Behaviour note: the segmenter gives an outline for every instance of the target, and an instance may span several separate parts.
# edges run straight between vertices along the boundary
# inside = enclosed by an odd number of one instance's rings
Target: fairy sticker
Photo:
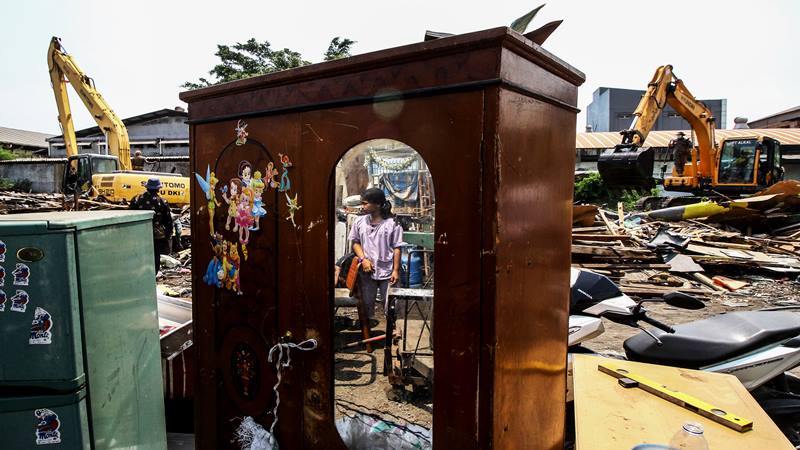
[[[51,316],[47,311],[40,307],[37,307],[35,311],[34,318],[32,322],[30,335],[29,344],[34,345],[51,344],[52,335],[50,331],[53,325],[53,321]]]
[[[268,182],[269,187],[273,189],[278,188],[279,184],[275,179],[275,178],[279,173],[277,169],[276,170],[274,164],[271,160],[267,165],[266,170],[264,177]]]
[[[0,312],[4,312],[5,310],[5,305],[7,300],[7,296],[5,292],[2,290],[0,290]]]
[[[17,263],[15,268],[12,272],[14,279],[13,285],[26,286],[29,284],[30,270],[28,266],[21,263]]]
[[[239,178],[234,178],[229,181],[229,184],[222,189],[224,201],[228,204],[228,215],[225,226],[226,230],[231,230],[231,222],[233,221],[235,226],[235,219],[237,215],[238,208],[239,194],[242,184]],[[236,227],[233,231],[237,231]]]
[[[261,176],[260,171],[256,171],[251,182],[251,187],[253,194],[253,206],[252,208],[253,224],[248,230],[255,231],[260,230],[260,219],[268,213],[263,206],[263,200],[262,196],[265,189],[265,184]]]
[[[216,206],[221,203],[219,203],[216,197],[216,187],[218,180],[215,176],[214,172],[210,172],[210,164],[207,168],[205,179],[195,172],[195,177],[200,185],[201,189],[205,194],[208,202],[207,207],[209,215],[209,223],[210,235],[214,236],[214,219]]]
[[[2,241],[0,241],[0,262],[5,262],[5,256],[7,249],[7,248],[6,244]]]
[[[16,312],[24,313],[29,302],[30,298],[27,292],[23,290],[17,290],[15,295],[10,299],[11,303],[10,310]]]
[[[279,152],[279,156],[283,169],[281,176],[278,190],[281,192],[285,192],[291,190],[291,181],[288,174],[288,169],[293,166],[292,162],[290,160],[288,155],[280,154]]]
[[[245,145],[247,141],[248,133],[246,129],[248,125],[242,120],[239,120],[235,129],[236,133],[236,145],[239,146]]]
[[[298,194],[296,192],[293,198],[290,198],[288,194],[285,193],[289,215],[286,218],[286,220],[290,220],[295,228],[297,227],[295,220],[295,213],[303,207],[298,204],[298,200],[297,198]]]

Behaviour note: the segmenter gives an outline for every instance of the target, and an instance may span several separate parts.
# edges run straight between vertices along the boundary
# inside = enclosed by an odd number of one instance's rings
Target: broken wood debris
[[[800,243],[797,239],[798,227],[791,225],[775,229],[771,233],[751,234],[733,227],[731,223],[716,223],[703,218],[679,221],[629,221],[627,217],[620,220],[619,214],[593,205],[580,205],[582,220],[574,222],[572,238],[572,266],[600,272],[612,278],[626,294],[641,298],[658,297],[668,292],[679,291],[703,298],[740,289],[747,285],[735,277],[755,272],[775,278],[790,276],[800,272]],[[590,224],[585,215],[595,210],[595,222]]]

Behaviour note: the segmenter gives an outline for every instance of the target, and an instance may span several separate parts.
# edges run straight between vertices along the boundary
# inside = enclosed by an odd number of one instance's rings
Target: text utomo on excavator
[[[65,52],[58,37],[52,37],[48,52],[48,66],[59,114],[59,122],[63,133],[68,163],[65,167],[63,191],[67,193],[87,193],[92,197],[101,197],[113,202],[129,201],[136,195],[145,191],[144,186],[148,178],[155,177],[160,179],[163,187],[160,193],[170,204],[179,206],[189,204],[189,178],[168,173],[132,171],[129,140],[126,127],[111,109],[96,89],[93,80],[79,69],[72,57]],[[88,153],[79,154],[66,85],[69,81],[106,137],[107,143],[108,155]]]
[[[718,145],[715,136],[715,119],[711,110],[693,96],[680,79],[675,76],[671,65],[664,65],[657,69],[635,112],[630,129],[622,131],[622,142],[601,154],[598,160],[598,170],[604,181],[610,187],[633,187],[650,188],[653,184],[654,150],[643,146],[650,131],[666,105],[672,106],[678,114],[689,122],[695,139],[694,144],[689,151],[688,160],[683,167],[674,167],[671,176],[664,177],[664,189],[670,191],[681,191],[707,195],[717,193],[733,196],[756,192],[781,180],[784,172],[781,166],[780,141],[764,136],[756,135],[723,139]]]

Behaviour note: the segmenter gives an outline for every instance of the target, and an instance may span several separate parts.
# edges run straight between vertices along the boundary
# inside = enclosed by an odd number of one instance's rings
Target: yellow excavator
[[[720,194],[733,197],[759,191],[781,180],[784,172],[781,163],[780,142],[769,137],[757,135],[723,139],[718,145],[715,136],[715,119],[711,110],[691,94],[682,81],[675,76],[672,65],[664,65],[657,69],[634,113],[634,118],[630,129],[621,131],[622,142],[601,154],[598,160],[598,170],[604,181],[609,187],[652,187],[654,156],[652,148],[643,148],[647,136],[665,107],[669,105],[691,125],[695,145],[689,144],[687,157],[679,158],[676,151],[676,164],[670,176],[664,176],[664,189],[670,191],[682,191],[706,196]]]
[[[144,186],[149,178],[158,177],[163,185],[160,195],[172,205],[181,206],[189,204],[189,178],[168,173],[132,171],[128,133],[124,124],[111,109],[97,90],[92,79],[80,70],[72,57],[64,49],[59,38],[52,37],[48,51],[48,67],[58,109],[59,121],[64,138],[68,163],[65,167],[63,193],[86,195],[93,198],[101,198],[113,202],[129,201],[136,195],[145,191]],[[106,137],[108,155],[85,153],[79,155],[66,84],[71,84],[90,113]]]

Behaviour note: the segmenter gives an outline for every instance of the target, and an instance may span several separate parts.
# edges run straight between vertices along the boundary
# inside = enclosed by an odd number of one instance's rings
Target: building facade
[[[139,149],[145,157],[160,157],[183,156],[188,157],[189,151],[189,130],[186,121],[189,114],[182,108],[178,107],[174,109],[164,109],[123,119],[128,132],[132,155]],[[107,154],[106,137],[98,126],[75,131],[79,153],[90,153]],[[48,152],[49,157],[66,157],[66,150],[62,134],[47,140],[49,145]]]
[[[633,113],[636,109],[645,91],[639,90],[599,87],[593,94],[593,101],[587,106],[586,123],[586,130],[597,132],[620,131],[630,128],[633,118]],[[688,122],[684,119],[670,106],[666,106],[654,125],[653,130],[684,130],[690,128]],[[713,100],[701,100],[713,113],[716,120],[717,128],[724,128],[727,120],[727,99],[715,99]]]
[[[750,128],[800,128],[800,105],[771,115],[766,117],[749,122],[748,124]]]

